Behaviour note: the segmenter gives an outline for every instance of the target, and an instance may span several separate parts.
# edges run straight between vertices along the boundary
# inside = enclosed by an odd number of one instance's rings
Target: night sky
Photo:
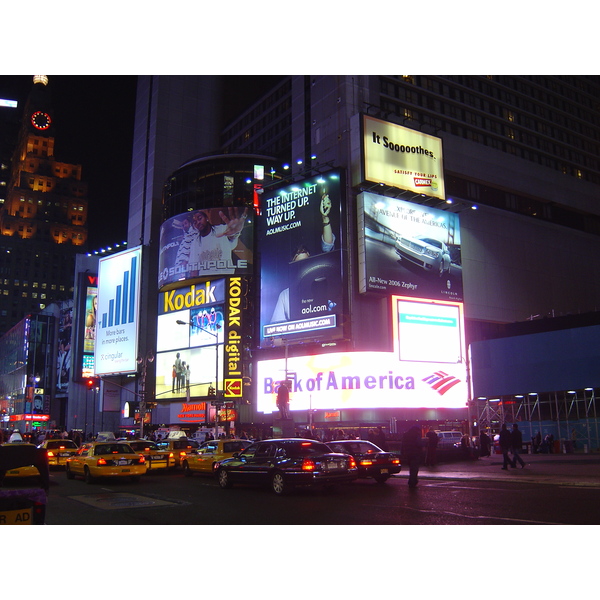
[[[55,115],[55,158],[60,161],[82,165],[82,178],[88,185],[89,212],[88,231],[88,249],[94,250],[126,240],[130,181],[136,83],[137,77],[124,75],[117,76],[105,75],[82,76],[78,75],[48,75]],[[254,101],[277,80],[276,76],[226,76],[226,97],[231,99],[227,115],[231,117]],[[19,100],[19,107],[15,110],[21,116],[29,93],[33,86],[32,75],[14,76],[0,76],[0,97]],[[5,111],[14,109],[0,108]]]

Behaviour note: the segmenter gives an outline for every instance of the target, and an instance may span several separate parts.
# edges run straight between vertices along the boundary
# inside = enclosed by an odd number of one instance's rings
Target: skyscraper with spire
[[[88,205],[87,196],[87,184],[81,179],[82,171],[81,165],[62,162],[56,158],[54,152],[56,127],[49,80],[46,76],[33,76],[33,86],[23,112],[21,126],[12,162],[11,175],[4,204],[0,207],[0,335],[4,334],[27,314],[38,311],[50,303],[69,299],[73,296],[75,255],[86,250]]]

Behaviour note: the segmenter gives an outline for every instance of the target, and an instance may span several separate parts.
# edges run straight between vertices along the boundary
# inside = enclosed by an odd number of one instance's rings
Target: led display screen
[[[371,193],[365,192],[358,195],[359,288],[360,292],[372,292],[384,294],[398,294],[417,297],[456,301],[463,301],[463,291],[460,228],[457,214]]]
[[[252,274],[253,264],[253,232],[254,214],[251,208],[221,207],[205,210],[195,210],[180,214],[165,221],[160,229],[159,271],[158,284],[160,288],[172,283],[189,279],[230,275]]]
[[[282,336],[289,340],[335,338],[341,336],[340,323],[344,305],[342,278],[341,232],[340,221],[341,199],[340,171],[333,171],[266,194],[261,200],[260,233],[261,257],[261,342]]]
[[[222,389],[223,344],[226,334],[225,309],[225,279],[188,286],[160,293],[157,327],[156,382],[155,394],[158,401],[185,397],[206,396],[210,385]]]
[[[257,362],[257,407],[260,412],[269,413],[277,411],[276,394],[279,384],[286,379],[291,382],[290,410],[336,410],[356,408],[465,408],[468,396],[467,375],[465,351],[463,305],[459,303],[393,296],[391,300],[392,310],[393,352],[362,352],[332,353],[310,356],[293,357]]]

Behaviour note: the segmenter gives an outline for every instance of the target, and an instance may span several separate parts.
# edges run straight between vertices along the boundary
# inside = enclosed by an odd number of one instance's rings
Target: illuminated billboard
[[[465,355],[463,304],[395,296],[391,298],[394,347],[392,352],[365,352],[333,353],[259,361],[257,367],[257,410],[264,413],[277,412],[276,394],[280,381],[291,380],[290,411],[302,411],[319,409],[328,410],[379,408],[465,408],[468,397],[467,374]]]
[[[363,115],[363,126],[364,180],[384,184],[441,199],[445,199],[443,172],[442,139],[375,118]]]
[[[221,368],[223,361],[223,344],[226,338],[226,279],[210,280],[205,282],[160,293],[158,310],[156,368],[156,399],[160,401],[207,395],[209,386],[222,388],[224,375]]]
[[[251,208],[220,207],[206,210],[195,210],[180,214],[165,221],[160,227],[160,240],[158,285],[160,289],[168,284],[196,278],[251,274],[253,267],[253,232],[254,214]]]
[[[456,301],[463,301],[463,293],[460,228],[457,214],[367,192],[358,195],[359,291],[406,295],[418,297]]]
[[[84,311],[85,316],[82,360],[81,377],[86,378],[94,376],[94,357],[96,342],[96,329],[97,313],[98,291],[98,279],[97,275],[86,273],[81,276],[85,306]]]
[[[99,259],[95,353],[94,370],[96,375],[137,372],[137,348],[142,250],[140,246],[103,258]]]
[[[341,318],[345,305],[342,278],[341,230],[340,219],[342,189],[339,171],[334,171],[264,194],[262,201],[262,213],[260,218],[261,282],[260,341],[283,337],[293,341],[305,338],[334,339],[341,337]]]

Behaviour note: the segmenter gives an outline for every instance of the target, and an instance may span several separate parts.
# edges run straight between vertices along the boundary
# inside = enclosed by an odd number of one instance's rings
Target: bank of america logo
[[[461,380],[442,371],[437,371],[422,380],[426,383],[439,394],[443,395],[461,381]]]

